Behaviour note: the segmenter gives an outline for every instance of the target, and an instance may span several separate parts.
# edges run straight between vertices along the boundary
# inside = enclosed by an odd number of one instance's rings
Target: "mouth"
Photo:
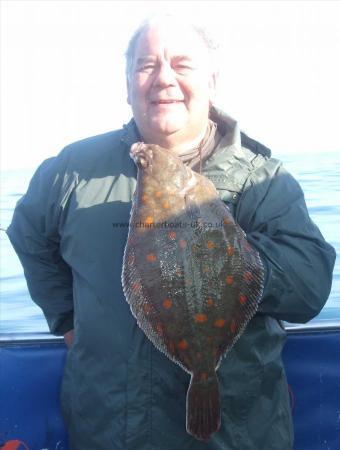
[[[164,100],[159,100],[151,101],[151,104],[155,105],[170,104],[174,104],[183,103],[184,101],[185,100],[168,99]]]

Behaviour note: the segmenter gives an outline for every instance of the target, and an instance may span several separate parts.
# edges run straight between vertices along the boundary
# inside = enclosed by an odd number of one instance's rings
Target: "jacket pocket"
[[[221,404],[222,414],[228,420],[240,425],[245,422],[252,407],[261,393],[261,387],[264,376],[264,367],[260,362],[248,361],[237,361],[232,351],[222,363],[218,371],[218,375],[220,383],[221,397]]]

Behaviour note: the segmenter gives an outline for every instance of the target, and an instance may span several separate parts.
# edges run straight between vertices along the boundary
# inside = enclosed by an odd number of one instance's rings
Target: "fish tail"
[[[219,385],[217,376],[215,372],[213,372],[207,377],[202,374],[201,375],[193,374],[191,380],[187,395],[187,415],[186,424],[187,432],[189,433],[199,440],[207,441],[214,432],[219,430],[221,419],[220,404]]]

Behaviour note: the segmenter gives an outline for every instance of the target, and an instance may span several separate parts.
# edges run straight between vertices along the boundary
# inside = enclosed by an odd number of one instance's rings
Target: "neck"
[[[151,136],[148,138],[147,136],[143,136],[144,143],[150,143],[158,145],[164,148],[169,149],[180,155],[185,153],[189,150],[193,149],[199,146],[206,133],[208,122],[205,127],[201,130],[203,131],[193,139],[191,138],[185,138],[181,137],[176,134]]]

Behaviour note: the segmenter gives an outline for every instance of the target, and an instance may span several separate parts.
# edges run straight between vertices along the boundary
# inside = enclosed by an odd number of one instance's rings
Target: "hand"
[[[74,338],[74,331],[73,329],[64,334],[64,339],[65,343],[68,348],[68,349],[72,346]]]

